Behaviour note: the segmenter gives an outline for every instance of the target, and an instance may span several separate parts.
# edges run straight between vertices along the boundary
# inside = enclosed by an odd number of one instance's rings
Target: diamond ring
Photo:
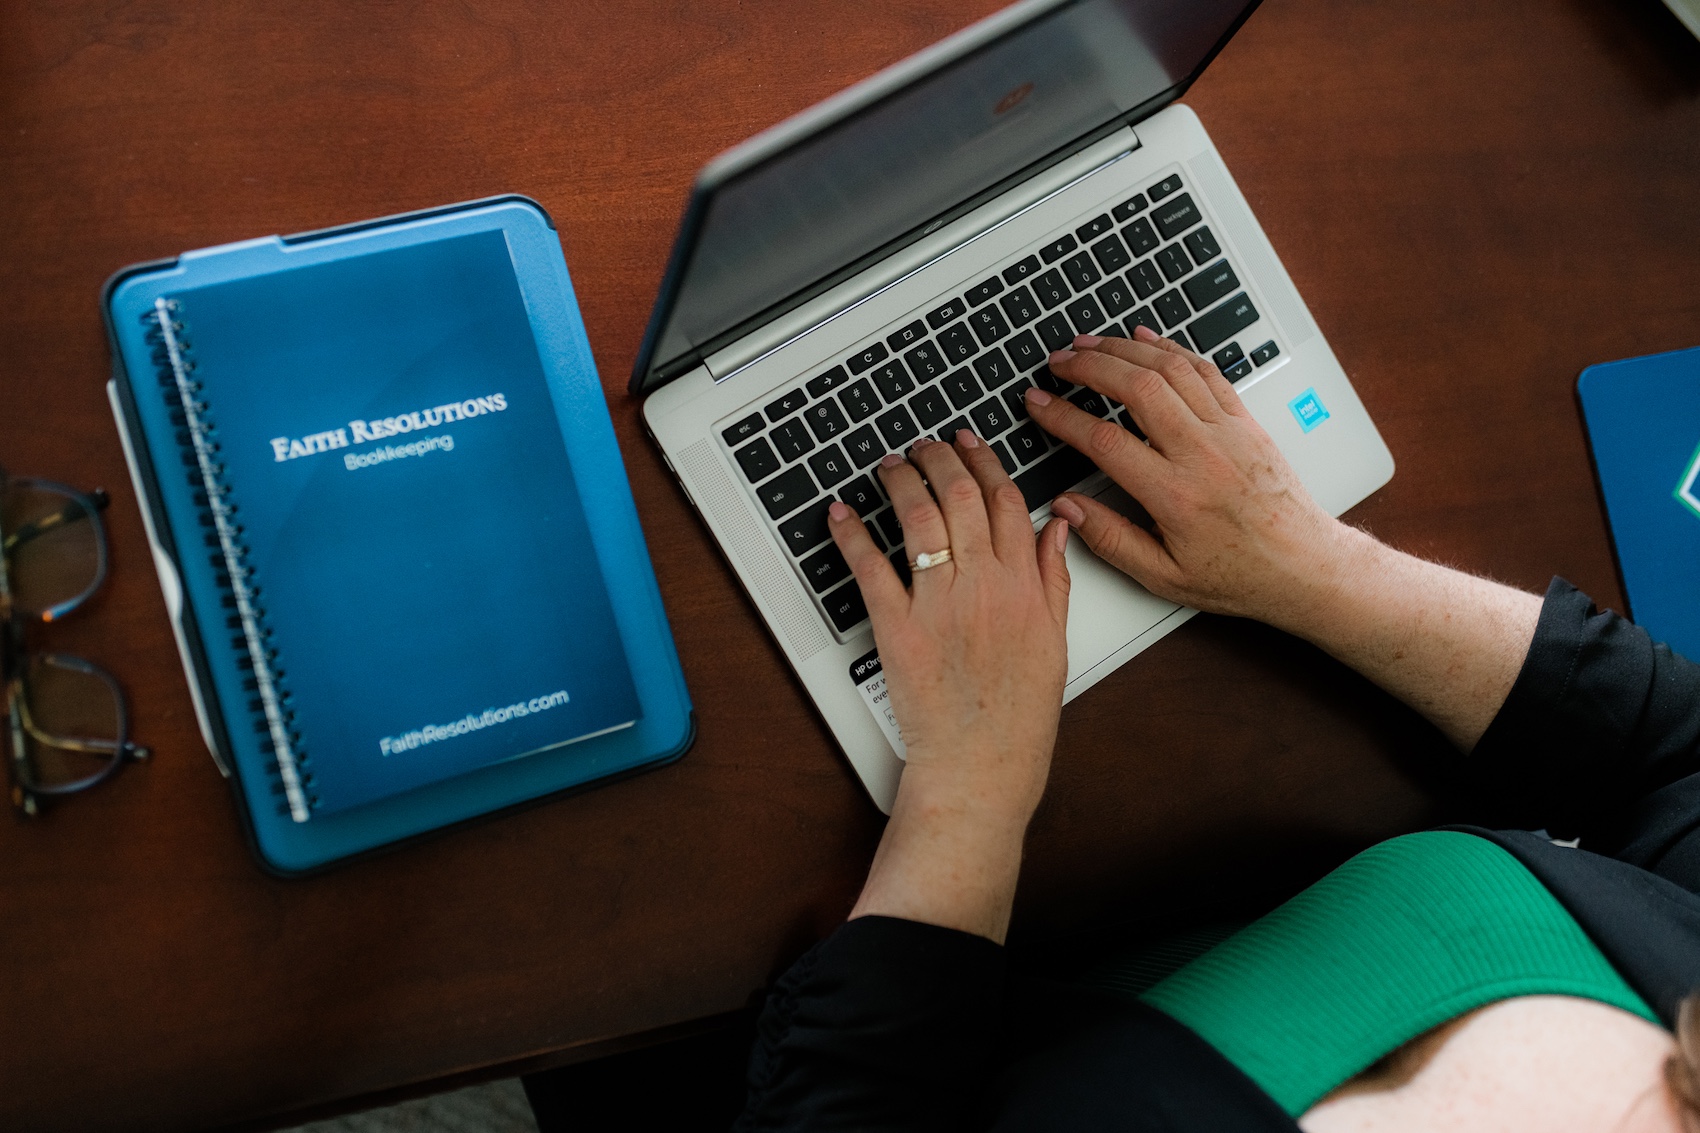
[[[919,572],[939,566],[952,560],[951,550],[947,547],[941,550],[929,553],[925,552],[918,554],[909,564],[911,572]]]

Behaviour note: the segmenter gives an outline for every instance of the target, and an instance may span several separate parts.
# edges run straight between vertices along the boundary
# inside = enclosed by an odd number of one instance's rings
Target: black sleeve
[[[1004,948],[982,937],[901,919],[867,916],[851,921],[797,961],[774,987],[760,1019],[749,1071],[749,1099],[735,1130],[909,1130],[946,1131],[959,1128],[978,1095],[994,1044],[1005,979]]]
[[[1566,838],[1580,836],[1588,847],[1650,868],[1700,827],[1700,667],[1650,638],[1646,631],[1613,613],[1598,611],[1587,597],[1557,577],[1548,590],[1528,656],[1507,699],[1468,760],[1507,822]]]

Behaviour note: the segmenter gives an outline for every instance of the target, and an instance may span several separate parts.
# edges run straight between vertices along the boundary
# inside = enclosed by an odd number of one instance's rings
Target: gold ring
[[[950,561],[952,556],[950,548],[947,547],[941,550],[929,553],[923,552],[910,561],[909,565],[911,572],[918,572],[942,565]]]

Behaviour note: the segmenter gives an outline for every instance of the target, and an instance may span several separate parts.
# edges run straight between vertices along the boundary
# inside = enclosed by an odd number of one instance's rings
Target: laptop
[[[966,426],[991,444],[1041,524],[1055,495],[1074,488],[1130,510],[1137,506],[1078,453],[1047,436],[1023,411],[1023,390],[1039,384],[1097,415],[1129,423],[1126,410],[1088,389],[1065,385],[1044,364],[1077,333],[1126,336],[1143,323],[1215,360],[1321,504],[1338,515],[1391,479],[1393,459],[1196,115],[1177,101],[1257,4],[1243,0],[1025,0],[721,154],[695,182],[631,379],[647,428],[878,807],[890,812],[905,756],[861,595],[827,533],[826,509],[835,498],[855,508],[903,575],[910,553],[873,469],[883,455]],[[1149,593],[1071,539],[1067,556],[1072,579],[1066,700],[1077,696],[1196,613]]]

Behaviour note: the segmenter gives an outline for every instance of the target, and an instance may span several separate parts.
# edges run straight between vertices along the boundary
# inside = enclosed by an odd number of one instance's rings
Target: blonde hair
[[[1696,990],[1679,1004],[1675,1031],[1676,1048],[1665,1063],[1664,1075],[1685,1133],[1700,1133],[1700,990]]]

